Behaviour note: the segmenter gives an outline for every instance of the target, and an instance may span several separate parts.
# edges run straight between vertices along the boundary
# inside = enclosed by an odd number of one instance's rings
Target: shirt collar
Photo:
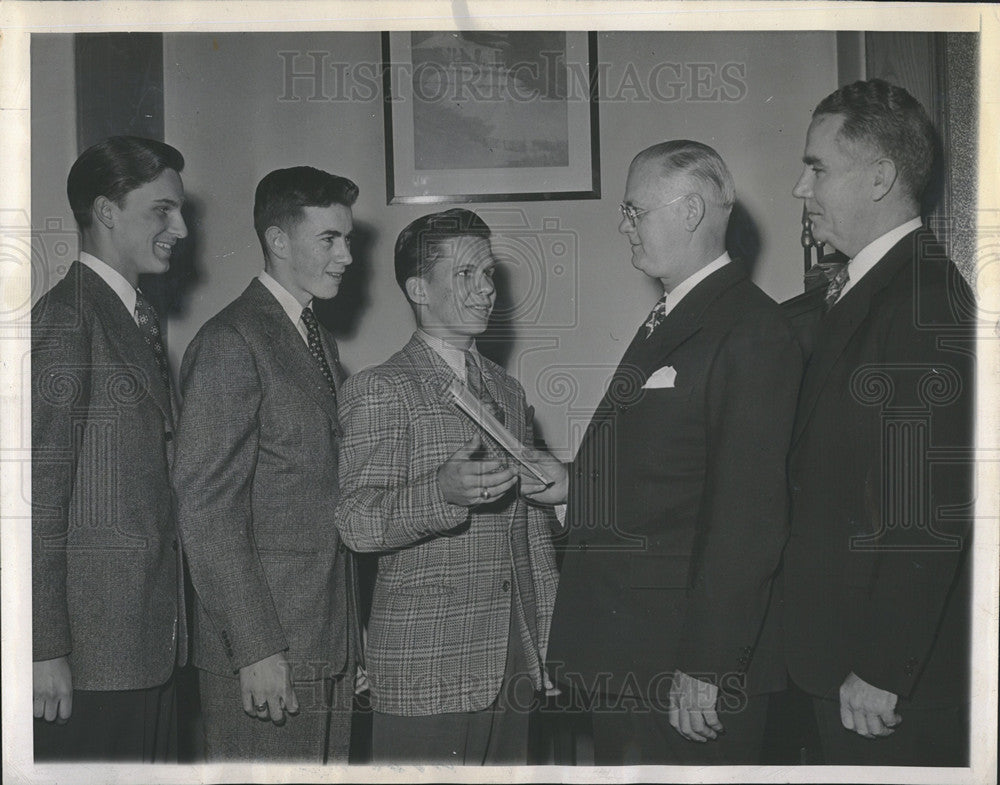
[[[272,293],[288,316],[293,323],[298,328],[302,313],[305,307],[311,307],[312,300],[304,307],[293,295],[271,276],[266,271],[262,271],[258,277],[262,284]]]
[[[418,328],[416,335],[428,345],[435,353],[439,355],[461,380],[466,380],[465,352],[451,344]],[[470,349],[477,363],[480,363],[474,341]]]
[[[122,302],[131,317],[135,319],[136,289],[115,269],[91,254],[86,252],[80,252],[79,261],[95,273],[113,290]]]
[[[920,217],[916,217],[887,232],[863,248],[848,264],[849,280],[841,291],[840,299],[867,274],[885,255],[888,251],[904,237],[922,226],[922,221]]]
[[[701,282],[710,275],[723,267],[731,261],[728,252],[725,252],[713,261],[694,273],[675,287],[672,291],[664,295],[665,308],[664,316],[679,304],[683,298]]]

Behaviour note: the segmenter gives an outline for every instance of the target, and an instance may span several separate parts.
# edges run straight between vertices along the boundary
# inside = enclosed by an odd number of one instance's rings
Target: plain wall
[[[631,267],[628,243],[618,231],[620,202],[629,161],[639,149],[669,138],[691,138],[715,146],[733,171],[741,209],[753,225],[758,251],[751,275],[764,291],[780,302],[802,291],[801,203],[791,196],[812,107],[837,86],[836,40],[833,32],[777,33],[755,32],[700,33],[618,32],[599,34],[601,199],[472,205],[500,234],[495,245],[506,269],[500,277],[502,310],[512,317],[486,349],[522,381],[548,445],[568,458],[624,349],[659,294],[656,284]],[[263,264],[252,222],[252,198],[257,180],[274,168],[307,164],[351,177],[362,190],[354,211],[357,234],[356,259],[338,297],[321,314],[338,335],[343,361],[350,372],[382,361],[404,344],[413,330],[412,316],[392,275],[392,248],[399,230],[418,215],[448,206],[386,205],[382,100],[327,100],[340,90],[333,80],[359,64],[379,65],[382,47],[378,33],[176,34],[164,34],[165,139],[184,153],[190,243],[172,271],[173,306],[168,318],[169,351],[174,369],[200,326],[241,292]],[[64,193],[65,174],[76,155],[72,106],[72,40],[53,36],[42,38],[45,56],[33,56],[33,226],[41,216],[69,216]],[[292,62],[299,72],[312,67],[305,52],[325,53],[324,82],[315,101],[316,84],[302,79],[288,85],[283,52],[303,54]],[[657,100],[647,83],[660,63],[681,64],[686,86],[664,87],[676,71],[661,72],[661,95],[678,92],[677,100]],[[719,74],[725,64],[736,64],[736,84],[722,85]],[[716,75],[700,87],[692,82],[696,71]],[[713,93],[739,100],[697,100]]]

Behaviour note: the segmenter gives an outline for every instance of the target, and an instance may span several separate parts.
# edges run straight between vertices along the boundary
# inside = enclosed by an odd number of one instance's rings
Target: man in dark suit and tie
[[[519,477],[509,458],[449,401],[447,390],[452,383],[465,385],[525,445],[532,441],[532,413],[520,384],[475,349],[475,338],[486,329],[496,296],[489,226],[470,210],[454,209],[417,218],[400,233],[395,249],[396,278],[414,312],[418,329],[406,345],[381,365],[354,375],[345,385],[341,414],[345,433],[341,451],[342,497],[336,522],[346,542],[355,550],[380,553],[365,655],[373,704],[373,757],[376,763],[521,764],[527,763],[528,716],[536,691],[542,687],[542,665],[556,581],[550,510],[527,506],[513,487]],[[522,489],[540,490],[542,485],[525,477]]]
[[[630,166],[619,229],[631,242],[633,266],[662,283],[664,293],[627,349],[569,467],[566,550],[553,617],[548,660],[554,679],[574,686],[591,709],[596,764],[754,763],[762,738],[767,692],[781,686],[773,664],[754,654],[787,527],[785,463],[801,369],[801,354],[776,304],[749,281],[741,265],[729,258],[723,241],[736,194],[729,171],[715,150],[696,141],[663,141],[639,153]],[[533,499],[558,503],[567,485],[554,463],[542,461],[557,484]]]
[[[969,678],[969,559],[974,342],[974,300],[968,286],[920,218],[921,197],[930,178],[934,131],[921,105],[903,89],[877,79],[844,86],[823,100],[814,112],[806,141],[803,172],[793,192],[804,201],[817,239],[834,247],[850,260],[828,288],[803,381],[790,455],[791,533],[784,557],[783,620],[787,666],[792,681],[813,698],[825,763],[864,765],[967,765]]]
[[[198,666],[207,759],[347,761],[355,666],[359,653],[351,557],[337,535],[333,516],[338,497],[337,444],[337,390],[342,376],[335,339],[316,321],[312,300],[334,298],[351,257],[352,207],[359,189],[348,179],[305,166],[273,171],[258,183],[253,222],[264,253],[264,270],[241,295],[203,326],[185,353],[182,369],[183,410],[178,430],[174,485],[178,503],[179,523],[197,596],[193,661]]]
[[[161,142],[133,137],[112,137],[86,150],[71,167],[66,190],[81,233],[81,257],[32,310],[32,588],[34,743],[36,761],[86,759],[160,761],[176,760],[175,665],[185,663],[186,649],[182,571],[169,478],[175,415],[170,376],[156,314],[138,287],[140,275],[166,272],[176,243],[188,233],[180,211],[184,197],[181,153]]]

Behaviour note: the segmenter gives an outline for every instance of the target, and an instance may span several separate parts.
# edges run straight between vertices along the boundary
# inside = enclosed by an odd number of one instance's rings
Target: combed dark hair
[[[731,174],[722,158],[713,148],[700,142],[680,139],[662,142],[645,149],[636,156],[635,161],[655,161],[661,166],[664,175],[682,174],[692,178],[708,188],[713,192],[721,208],[732,208],[736,199],[735,185]]]
[[[160,141],[130,136],[113,136],[90,147],[81,154],[71,168],[67,180],[67,195],[78,226],[82,229],[90,228],[92,221],[91,209],[95,200],[102,195],[121,207],[128,193],[158,178],[165,169],[172,169],[179,173],[184,168],[184,158],[178,150]]]
[[[300,166],[275,170],[262,178],[256,189],[253,213],[254,226],[266,259],[268,251],[265,233],[269,227],[276,226],[288,232],[302,217],[302,209],[306,207],[328,207],[334,204],[351,207],[359,194],[358,186],[349,179],[307,166]]]
[[[449,239],[467,236],[488,238],[492,235],[489,226],[474,212],[461,208],[453,208],[448,210],[423,216],[413,221],[400,232],[395,245],[394,259],[395,275],[398,284],[406,296],[406,281],[412,277],[424,277],[438,260],[442,243]]]
[[[858,81],[840,88],[821,101],[812,114],[814,118],[821,115],[841,115],[845,118],[839,134],[849,142],[867,144],[878,154],[889,158],[894,162],[901,181],[914,199],[920,200],[928,186],[934,161],[935,131],[922,105],[905,89],[880,79]]]

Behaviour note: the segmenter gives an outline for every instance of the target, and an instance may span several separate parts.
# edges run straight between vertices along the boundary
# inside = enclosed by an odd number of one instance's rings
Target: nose
[[[478,286],[477,289],[478,293],[484,296],[492,296],[495,292],[495,283],[491,275],[483,274],[479,276]]]
[[[187,236],[188,232],[185,222],[180,210],[176,210],[172,215],[171,224],[169,230],[177,239],[181,239]]]
[[[336,258],[339,263],[348,266],[353,262],[353,257],[351,251],[350,246],[347,242],[342,240],[336,245]]]
[[[811,176],[808,168],[805,168],[799,178],[793,189],[792,193],[794,197],[803,199],[808,198],[812,194],[811,181]]]
[[[623,215],[620,220],[618,227],[618,231],[624,235],[628,235],[635,230],[628,218]]]

